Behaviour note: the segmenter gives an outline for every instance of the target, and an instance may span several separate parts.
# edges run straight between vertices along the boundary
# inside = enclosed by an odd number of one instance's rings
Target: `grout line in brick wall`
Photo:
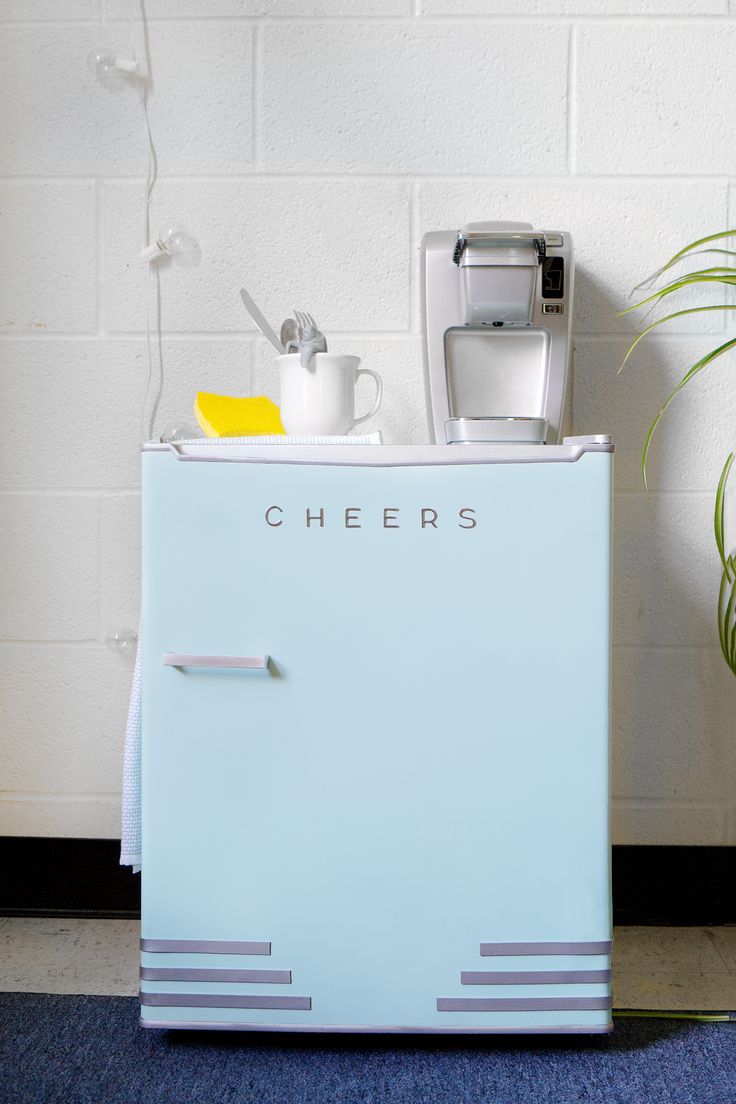
[[[238,342],[246,340],[251,337],[258,338],[258,332],[251,330],[236,331],[164,331],[163,335],[166,340],[204,342],[209,340]],[[329,326],[329,335],[334,339],[367,340],[383,339],[394,340],[407,339],[417,335],[410,330],[392,331],[371,330],[367,331],[343,331]],[[141,339],[141,331],[119,331],[107,335],[110,339],[121,340]]]
[[[106,496],[136,496],[140,494],[140,487],[123,486],[117,487],[72,487],[62,486],[58,487],[38,486],[31,485],[22,487],[3,487],[0,483],[0,497],[28,496],[32,495],[40,497],[96,497],[101,495]]]
[[[685,331],[678,333],[664,333],[652,334],[649,340],[674,345],[706,340],[715,335],[722,333],[722,327],[708,330],[701,330]],[[617,332],[588,332],[578,331],[575,335],[575,341],[593,344],[620,343],[629,342],[639,330],[622,330]]]
[[[99,178],[93,174],[89,173],[85,175],[69,174],[32,174],[15,173],[11,174],[0,175],[0,185],[4,187],[16,186],[20,188],[30,183],[46,183],[55,181],[66,184],[75,184],[94,185]],[[135,177],[131,174],[121,179],[131,180]]]
[[[120,343],[128,342],[139,343],[146,338],[143,330],[119,331],[109,331],[103,336],[96,333],[52,331],[39,332],[30,330],[19,333],[9,332],[0,334],[0,344],[30,341],[35,343],[58,342],[100,343],[109,341]],[[223,331],[163,331],[162,337],[165,342],[218,343],[244,343],[259,335],[254,331],[246,330]],[[329,332],[333,339],[368,341],[399,341],[417,338],[420,332],[411,329],[392,331],[376,329],[364,331],[343,331],[330,327]],[[633,329],[613,332],[576,331],[574,339],[577,343],[597,344],[627,344],[638,331]],[[723,329],[710,329],[653,335],[650,340],[660,342],[664,345],[676,345],[705,340],[721,333]]]
[[[649,489],[648,493],[642,488],[628,488],[615,489],[614,498],[630,498],[654,500],[658,498],[679,497],[710,497],[713,492],[708,489]]]
[[[680,488],[650,488],[648,494],[644,489],[640,476],[635,477],[635,483],[628,481],[624,483],[623,479],[619,477],[618,482],[623,484],[614,491],[615,500],[630,499],[643,502],[654,502],[657,498],[676,497],[697,499],[712,497],[715,490],[719,472],[713,471],[712,484],[705,486],[701,483],[700,487]],[[629,451],[628,458],[636,462],[638,473],[638,451],[633,454]],[[614,431],[613,436],[614,446],[618,443],[617,435]]]
[[[734,182],[730,181],[727,189],[726,212],[724,226],[732,227],[732,213],[736,196],[734,189]],[[724,313],[725,330],[728,336],[732,336],[736,329],[736,320],[733,316],[736,312],[730,311]],[[736,303],[736,288],[725,286],[720,290],[726,302],[732,304]],[[736,249],[736,239],[731,239],[731,242],[725,241],[726,248]],[[732,0],[731,10],[734,11],[734,4]]]
[[[0,649],[19,649],[41,648],[46,649],[62,647],[70,647],[77,649],[93,651],[106,648],[105,644],[96,639],[91,638],[75,639],[46,639],[42,640],[30,639],[0,638]]]
[[[251,101],[252,123],[252,159],[257,173],[261,166],[261,135],[262,73],[262,30],[257,24],[253,30],[251,47],[252,51],[252,84]]]
[[[0,801],[36,801],[40,803],[80,801],[115,800],[120,801],[120,793],[116,791],[84,792],[52,791],[43,790],[39,791],[0,791]]]
[[[42,333],[30,330],[19,333],[0,333],[0,345],[18,343],[29,341],[42,344],[52,342],[90,344],[108,342],[124,343],[129,342],[137,344],[145,340],[145,332],[141,330],[108,332],[103,337],[95,333],[75,333],[48,331]],[[254,331],[162,331],[163,342],[179,342],[206,343],[210,341],[222,343],[246,343],[253,337],[259,337]],[[410,339],[417,336],[409,330],[384,332],[376,330],[348,333],[329,327],[329,334],[334,338],[367,341],[380,340],[396,341]]]
[[[577,24],[587,26],[625,25],[690,26],[699,24],[732,26],[736,7],[734,0],[730,0],[731,5],[728,12],[718,13],[668,14],[640,12],[635,14],[595,13],[547,13],[543,16],[527,13],[494,14],[481,12],[469,15],[424,13],[420,10],[409,14],[353,15],[349,14],[297,15],[200,15],[147,17],[146,24],[154,26],[181,25],[185,26],[212,23],[232,25],[245,24],[265,26],[302,26],[368,24],[394,26],[398,24],[480,25],[529,24],[533,26],[561,25],[573,18]],[[0,30],[20,30],[82,28],[106,26],[115,27],[128,23],[128,17],[114,16],[105,21],[100,18],[78,18],[0,19]]]
[[[497,14],[481,12],[474,14],[409,12],[380,14],[325,14],[303,15],[287,14],[199,15],[146,17],[149,25],[195,25],[204,23],[243,24],[315,26],[326,24],[385,24],[393,26],[397,24],[414,25],[418,20],[423,24],[459,25],[476,24],[530,24],[536,26],[559,25],[574,18],[577,23],[591,25],[677,25],[691,26],[702,23],[731,25],[731,12],[679,14],[645,13],[626,14],[608,13],[551,13],[540,14],[510,12]],[[40,25],[49,25],[62,28],[69,24],[94,24],[90,19],[64,20],[50,18],[34,20],[0,20],[0,27],[36,27]],[[115,16],[108,19],[111,26],[127,23],[127,17]]]
[[[635,25],[642,23],[662,25],[670,24],[690,26],[694,23],[731,23],[728,12],[713,13],[671,14],[636,12],[627,14],[621,13],[549,12],[542,15],[531,13],[488,13],[480,12],[475,14],[441,13],[421,14],[422,22],[443,24],[454,23],[460,24],[475,23],[530,23],[534,25],[559,24],[573,19],[579,24],[612,24]],[[264,22],[381,22],[386,16],[307,16],[297,17],[275,16],[255,17]]]
[[[458,185],[477,184],[504,187],[514,184],[549,186],[550,182],[570,185],[568,169],[543,175],[519,173],[449,173],[425,171],[419,177],[414,170],[390,170],[371,172],[313,171],[309,169],[279,170],[250,170],[229,173],[168,173],[162,170],[157,176],[157,183],[185,184],[190,183],[234,183],[272,181],[281,182],[350,184],[380,182],[398,184],[414,180],[418,183]],[[730,178],[725,173],[645,173],[635,174],[603,173],[597,174],[588,172],[575,174],[575,184],[591,183],[607,185],[613,190],[622,185],[637,185],[649,181],[651,185],[704,184],[729,186]],[[34,182],[94,183],[96,177],[90,174],[85,175],[50,173],[0,174],[0,187],[22,186]],[[132,171],[128,173],[104,174],[105,182],[113,183],[140,182],[140,172]]]
[[[100,20],[87,18],[59,18],[16,20],[0,18],[0,32],[6,29],[11,30],[23,29],[52,28],[56,30],[63,30],[67,28],[75,28],[100,27]]]
[[[105,644],[93,637],[84,637],[78,640],[62,639],[47,640],[19,639],[8,637],[0,639],[0,649],[5,648],[77,648],[87,651],[95,651],[101,648],[107,648]]]
[[[105,337],[106,303],[104,291],[105,258],[106,254],[106,203],[105,182],[100,179],[95,182],[95,194],[96,198],[95,217],[96,248],[95,257],[96,328],[96,336]]]
[[[38,332],[33,330],[18,332],[0,332],[0,342],[10,343],[31,340],[42,342],[47,341],[61,341],[98,342],[102,340],[96,332],[86,331],[82,332],[52,331]],[[105,335],[104,340],[108,340],[110,335]]]
[[[410,333],[415,334],[420,333],[421,321],[421,312],[419,300],[420,290],[420,281],[417,277],[418,269],[418,252],[421,241],[421,233],[419,209],[419,182],[415,180],[409,184],[408,194],[409,212],[409,256],[408,275],[409,313]]]
[[[97,554],[96,558],[97,578],[96,596],[97,600],[97,641],[103,644],[104,638],[102,622],[103,618],[103,568],[106,546],[103,518],[103,503],[107,501],[107,496],[99,495],[97,499]]]
[[[572,24],[569,30],[568,55],[567,90],[567,164],[569,176],[574,176],[576,171],[576,144],[577,122],[577,37],[576,26]]]
[[[259,343],[257,335],[255,333],[250,336],[249,344],[248,385],[248,393],[252,395],[263,393],[263,381],[261,377],[261,362],[259,356]]]

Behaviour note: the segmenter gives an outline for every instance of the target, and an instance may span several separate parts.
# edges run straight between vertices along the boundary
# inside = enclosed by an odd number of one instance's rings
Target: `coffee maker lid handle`
[[[458,231],[453,253],[454,264],[459,265],[466,246],[470,244],[491,247],[504,247],[532,244],[535,250],[538,265],[545,261],[547,245],[562,245],[562,235],[551,235],[543,232],[533,231],[516,232],[512,231],[467,231]]]

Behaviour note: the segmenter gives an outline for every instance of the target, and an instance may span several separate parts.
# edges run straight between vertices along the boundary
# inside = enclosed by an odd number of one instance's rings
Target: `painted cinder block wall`
[[[614,838],[619,843],[736,844],[736,684],[720,659],[712,609],[719,574],[711,533],[711,496],[723,457],[736,442],[736,363],[724,361],[676,403],[655,444],[649,499],[643,494],[637,459],[648,419],[687,365],[731,327],[729,318],[692,316],[648,345],[622,377],[615,375],[633,326],[616,315],[634,284],[684,242],[732,222],[736,163],[736,13],[719,0],[145,0],[153,84],[150,112],[161,168],[151,221],[178,217],[201,241],[200,269],[161,271],[165,386],[157,427],[186,419],[195,389],[275,394],[269,355],[242,312],[236,289],[245,281],[276,322],[295,305],[314,311],[338,348],[356,352],[384,375],[387,399],[376,422],[390,442],[424,440],[418,302],[418,250],[422,232],[483,218],[524,220],[575,234],[578,251],[574,405],[575,431],[612,431],[616,438]],[[118,835],[119,783],[130,661],[105,645],[107,635],[136,625],[138,602],[138,441],[145,373],[143,264],[138,260],[145,155],[139,106],[132,92],[111,96],[91,81],[84,62],[91,46],[127,42],[128,0],[0,0],[0,331],[2,428],[0,432],[0,833],[72,836]]]

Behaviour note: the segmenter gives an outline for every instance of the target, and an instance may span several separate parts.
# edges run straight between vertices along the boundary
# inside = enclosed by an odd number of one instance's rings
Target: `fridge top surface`
[[[310,445],[248,444],[238,441],[207,439],[194,442],[144,443],[141,451],[168,453],[180,461],[292,464],[330,464],[346,466],[427,466],[469,464],[567,463],[575,462],[587,452],[614,452],[611,435],[597,434],[565,438],[560,445],[481,444],[477,445],[456,444],[452,445]]]

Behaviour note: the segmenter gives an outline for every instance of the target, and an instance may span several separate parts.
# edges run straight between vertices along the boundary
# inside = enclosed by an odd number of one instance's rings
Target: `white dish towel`
[[[204,437],[193,438],[171,441],[175,445],[196,445],[239,444],[300,445],[378,445],[382,444],[382,435],[379,430],[369,434],[349,436],[327,435],[272,435],[212,438]]]
[[[132,866],[134,872],[140,872],[142,863],[141,796],[141,726],[142,704],[141,679],[141,638],[139,633],[125,737],[122,791],[121,840],[120,865]],[[294,435],[256,436],[245,438],[197,439],[186,443],[212,444],[216,440],[223,443],[254,444],[381,444],[381,434],[376,432],[360,436],[298,436]]]
[[[141,869],[141,710],[142,703],[141,684],[141,640],[139,631],[125,737],[122,794],[120,865],[132,866],[134,874]]]

